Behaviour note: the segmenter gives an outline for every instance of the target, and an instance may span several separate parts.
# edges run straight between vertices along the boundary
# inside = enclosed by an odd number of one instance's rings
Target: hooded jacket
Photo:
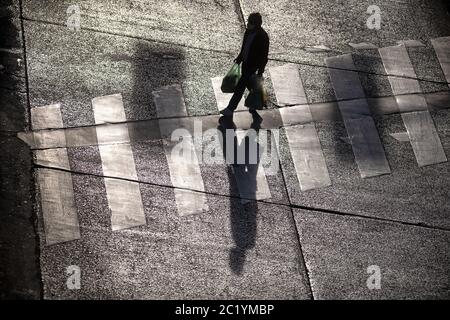
[[[261,27],[257,27],[256,29],[252,30],[248,30],[245,32],[240,52],[236,60],[237,63],[243,62],[244,57],[243,54],[244,49],[246,40],[248,39],[248,35],[252,32],[257,32],[251,44],[249,49],[247,61],[244,61],[243,68],[248,68],[252,70],[258,70],[258,74],[263,74],[268,60],[269,44],[269,37],[265,30]]]

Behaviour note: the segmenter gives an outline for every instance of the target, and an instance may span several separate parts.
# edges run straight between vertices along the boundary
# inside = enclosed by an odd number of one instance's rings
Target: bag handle
[[[230,72],[240,72],[240,65],[236,63],[234,63],[230,70]]]

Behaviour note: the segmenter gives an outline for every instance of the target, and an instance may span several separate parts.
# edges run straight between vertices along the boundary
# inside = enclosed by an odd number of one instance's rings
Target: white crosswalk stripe
[[[411,47],[409,48],[418,47],[425,47],[425,43],[424,45],[421,41],[415,40],[401,40],[396,42],[399,43],[397,44],[404,45],[406,47]]]
[[[292,105],[307,104],[307,100],[306,96],[301,79],[299,74],[297,65],[293,64],[287,64],[282,66],[269,68],[269,70],[278,105],[283,106],[288,105]]]
[[[211,78],[211,80],[214,92],[217,105],[219,110],[221,110],[227,107],[230,100],[233,94],[231,93],[223,93],[221,90],[222,77],[214,77],[216,78]],[[246,110],[246,108],[244,104],[244,99],[242,99],[239,103],[235,111],[239,111]]]
[[[146,134],[152,139],[163,135],[164,146],[179,215],[197,214],[209,210],[197,152],[193,138],[193,122],[189,120],[180,85],[172,85],[153,91],[158,118],[182,118],[149,120],[141,123],[127,123],[121,94],[93,98],[92,103],[97,127],[73,128],[64,131],[60,104],[55,104],[31,109],[31,121],[33,130],[27,141],[37,150],[33,150],[35,163],[47,168],[38,168],[37,172],[43,217],[46,245],[80,239],[80,228],[75,204],[72,177],[66,146],[99,145],[108,203],[111,210],[111,223],[113,231],[146,224],[145,216],[134,157],[130,143],[132,139],[146,139],[141,130],[152,122],[154,132]],[[279,110],[278,120],[269,124],[270,128],[284,127],[292,162],[302,191],[321,188],[331,185],[331,180],[297,65],[287,64],[269,69]],[[378,49],[394,94],[390,108],[394,113],[397,105],[407,131],[390,134],[397,140],[411,143],[419,167],[448,161],[443,148],[406,48],[424,45],[418,41],[408,40],[397,46]],[[332,84],[336,94],[338,107],[342,116],[361,176],[370,177],[390,173],[390,169],[357,72],[351,54],[326,58]],[[242,201],[271,199],[271,193],[262,162],[251,165],[247,163],[232,167]],[[431,40],[446,80],[450,83],[450,36]],[[226,107],[232,94],[222,94],[220,87],[222,77],[211,78],[218,110]],[[236,130],[237,147],[243,149],[247,142],[250,130]],[[236,112],[236,123],[247,128],[251,117],[246,113]],[[169,141],[173,131],[185,127],[178,136],[182,140]],[[357,44],[358,49],[373,47],[366,44]],[[237,110],[246,110],[242,99]],[[448,95],[443,95],[440,104],[445,104]],[[173,152],[179,146],[188,152]],[[209,118],[207,126],[213,126]]]
[[[172,185],[175,187],[175,197],[177,206],[178,214],[182,216],[202,213],[208,210],[207,198],[198,160],[192,136],[187,130],[179,130],[174,132],[178,128],[166,125],[167,121],[161,120],[159,124],[162,136],[171,138],[172,132],[176,135],[177,141],[170,141],[164,140],[164,150],[168,163]],[[187,113],[180,85],[171,85],[160,89],[153,92],[158,117],[170,117],[175,115],[180,116],[187,116]],[[181,143],[177,139],[182,138]]]
[[[264,168],[262,162],[256,160],[259,158],[258,154],[262,154],[261,146],[258,143],[258,134],[254,131],[240,130],[236,130],[237,146],[238,153],[237,158],[237,165],[232,166],[233,173],[238,187],[241,198],[241,202],[244,204],[249,202],[252,200],[262,200],[271,198],[271,193],[265,174]],[[245,161],[246,151],[247,148],[249,161]]]
[[[297,177],[302,191],[305,191],[324,187],[332,185],[318,135],[311,116],[311,123],[301,125],[289,126],[285,127],[286,136]],[[288,108],[284,108],[280,110],[283,122],[288,122],[287,118],[291,119],[297,115],[292,112],[296,109],[305,109],[297,114],[308,113],[310,116],[309,105]]]
[[[246,203],[252,200],[263,200],[272,198],[268,184],[264,168],[261,162],[259,165],[247,165],[243,164],[235,166],[232,166],[234,177],[239,190],[239,193],[242,199],[242,203]],[[227,97],[231,97],[231,95],[224,96],[220,90],[220,85],[221,78],[216,78],[216,80],[212,80],[213,85],[216,84],[215,93],[218,89],[218,93],[216,93],[216,101],[218,110],[221,110],[225,103],[228,104]],[[246,139],[244,139],[248,132],[247,130],[236,130],[236,136],[239,150],[246,150]],[[239,117],[239,112],[235,113],[235,117]],[[227,143],[227,147],[231,147],[232,144]],[[227,159],[234,158],[227,156]],[[245,106],[243,110],[248,110]],[[262,152],[258,148],[257,152]],[[230,140],[228,137],[226,141]]]
[[[306,96],[297,66],[293,64],[288,64],[283,66],[269,69],[278,104],[283,105],[303,104],[296,106],[288,107],[279,109],[285,130],[291,155],[294,165],[301,190],[304,191],[329,186],[331,182],[325,160],[309,106],[307,102]],[[291,125],[291,123],[300,123],[302,122],[307,123],[300,125]]]
[[[32,108],[30,112],[31,114],[31,122],[33,130],[54,129],[59,129],[64,127],[62,117],[60,104],[49,105],[40,107]]]
[[[45,239],[46,245],[50,245],[80,239],[80,231],[77,211],[75,205],[72,176],[70,172],[59,171],[41,168],[37,170],[37,178],[39,186],[45,233]],[[61,114],[60,105],[50,105],[31,109],[31,114],[32,126],[34,130],[47,129],[51,128],[55,129],[64,127]],[[34,151],[36,164],[67,170],[71,170],[66,147],[61,149],[37,150]],[[64,135],[60,135],[59,139],[65,139]]]
[[[111,226],[113,231],[125,229],[146,224],[146,220],[139,186],[138,182],[115,179],[120,178],[134,180],[138,179],[133,155],[130,143],[128,131],[125,127],[120,127],[108,125],[107,123],[121,122],[125,122],[126,118],[121,94],[112,95],[99,97],[92,99],[92,104],[94,113],[95,123],[102,126],[96,127],[99,148],[102,164],[103,174],[108,177],[104,179],[109,207],[111,211]],[[118,137],[125,143],[119,144],[104,144],[106,139],[110,139],[111,136]]]
[[[339,56],[327,58],[326,61],[332,84],[338,101],[338,105],[350,140],[357,165],[359,169],[361,177],[365,178],[391,173],[390,168],[374,122],[357,72],[348,70],[355,70],[355,66],[351,54],[347,54]]]
[[[421,89],[415,72],[410,60],[407,50],[405,46],[400,45],[390,47],[380,48],[379,52],[385,68],[401,114],[402,119],[408,133],[410,140],[418,165],[423,166],[430,165],[447,161],[441,142],[427,106],[426,100],[421,94]],[[420,111],[414,112],[406,112],[404,111],[413,106]]]
[[[444,37],[440,38],[432,39],[431,42],[434,48],[439,61],[443,72],[447,82],[449,83],[449,88],[450,86],[450,37]]]
[[[373,45],[375,44],[365,42],[357,43],[351,43],[351,42],[347,44],[354,49],[359,50],[377,49],[377,46]]]

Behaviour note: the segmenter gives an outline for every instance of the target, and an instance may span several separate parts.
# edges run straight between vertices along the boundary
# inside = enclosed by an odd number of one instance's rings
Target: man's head
[[[262,17],[260,13],[258,12],[253,12],[255,13],[251,13],[248,18],[247,28],[251,30],[257,28],[261,27],[262,23]]]

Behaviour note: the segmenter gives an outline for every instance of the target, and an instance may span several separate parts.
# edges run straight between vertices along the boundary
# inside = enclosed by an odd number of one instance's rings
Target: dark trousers
[[[229,102],[228,107],[230,110],[234,111],[237,107],[240,101],[241,100],[245,90],[245,88],[251,89],[251,84],[252,76],[256,73],[257,69],[247,67],[247,66],[243,65],[242,67],[242,71],[240,80],[239,80],[232,97]]]

